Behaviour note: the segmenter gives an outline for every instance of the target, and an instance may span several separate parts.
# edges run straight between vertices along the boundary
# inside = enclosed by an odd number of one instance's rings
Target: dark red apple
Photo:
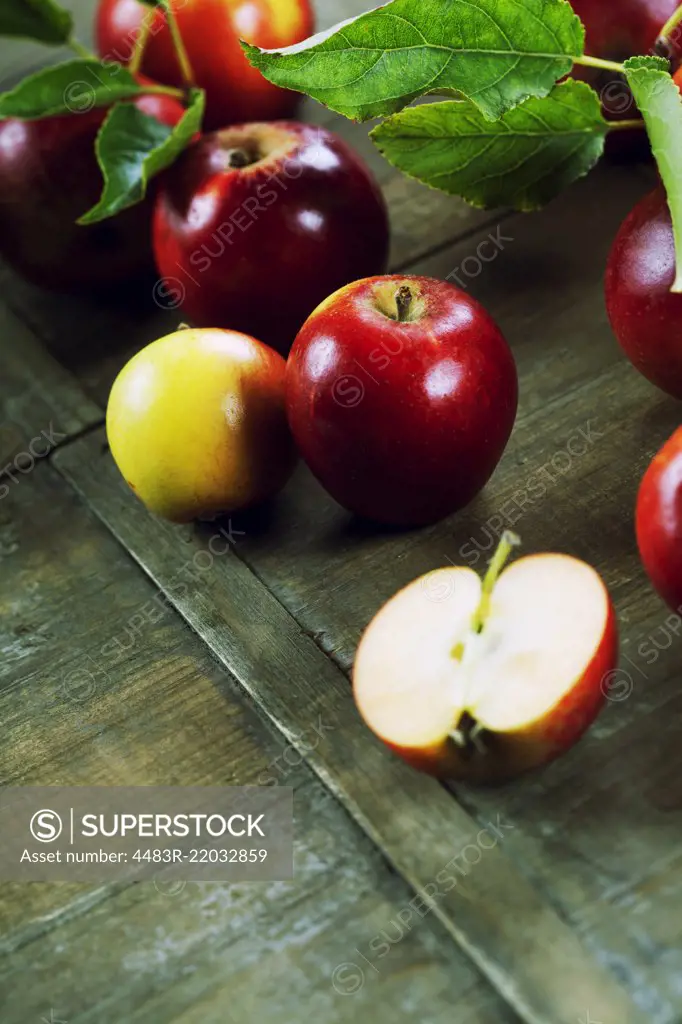
[[[584,23],[586,31],[586,52],[592,56],[620,62],[632,56],[652,53],[662,27],[678,7],[678,0],[586,0],[572,0],[571,6]],[[624,77],[607,70],[582,67],[575,65],[573,75],[589,82],[600,94],[605,115],[610,121],[638,118],[638,111]],[[624,158],[647,154],[649,150],[648,138],[643,130],[612,132],[607,139],[607,151],[611,156]]]
[[[287,408],[290,425],[302,456],[321,483],[339,503],[357,514],[388,524],[415,526],[437,521],[469,503],[485,485],[499,461],[511,433],[517,409],[517,375],[513,356],[498,327],[479,303],[449,283],[425,277],[387,276],[357,281],[332,295],[310,316],[297,337],[287,365]]]
[[[641,559],[654,587],[671,608],[682,613],[682,428],[678,428],[653,459],[641,482],[636,507],[636,533]]]
[[[609,0],[572,0],[571,5],[583,22],[586,32],[586,52],[599,58],[621,61],[635,55],[643,55],[651,53],[662,28],[679,6],[676,0],[618,0],[617,4]]]
[[[674,281],[676,264],[671,218],[664,189],[660,186],[641,200],[623,223],[612,246],[607,265],[605,284],[606,304],[611,325],[621,346],[635,367],[651,382],[674,397],[682,398],[682,295],[671,293],[670,289]]]
[[[188,149],[166,175],[159,189],[154,222],[154,248],[159,275],[183,297],[182,310],[197,326],[214,326],[243,331],[287,353],[303,321],[327,295],[357,277],[384,271],[389,247],[387,214],[381,192],[367,168],[344,142],[327,130],[291,121],[238,126],[204,137]]]
[[[75,221],[99,200],[103,184],[94,149],[97,134],[107,110],[99,109],[30,121],[11,119],[0,122],[0,252],[9,263],[32,282],[48,288],[67,291],[109,290],[154,268],[150,240],[153,197],[113,218],[88,226],[80,226]],[[149,94],[134,101],[139,109],[171,127],[183,116],[183,108],[175,98]]]
[[[249,64],[240,47],[240,38],[264,48],[280,49],[305,39],[314,32],[314,15],[310,0],[172,0],[172,4],[197,84],[207,91],[206,129],[217,129],[241,121],[269,120],[293,116],[302,97],[296,93],[280,89],[269,82]],[[104,57],[126,63],[130,58],[142,19],[149,8],[137,0],[100,0],[97,12],[95,30],[98,52]],[[165,84],[182,85],[180,70],[170,34],[163,13],[159,10],[155,16],[142,67],[149,76]]]

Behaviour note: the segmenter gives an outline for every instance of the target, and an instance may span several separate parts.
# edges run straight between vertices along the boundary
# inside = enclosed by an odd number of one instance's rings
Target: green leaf
[[[145,92],[126,69],[115,63],[76,59],[44,69],[26,78],[11,91],[0,94],[0,117],[12,117],[32,119],[61,114],[86,112],[96,107],[107,106],[119,100],[134,97]]]
[[[657,57],[634,57],[624,63],[626,78],[645,123],[654,156],[664,185],[671,214],[675,244],[677,271],[671,292],[682,293],[682,99],[679,89],[669,74],[667,61]]]
[[[178,124],[172,128],[141,112],[135,105],[128,103],[119,104],[112,109],[99,132],[96,144],[97,158],[104,177],[104,189],[99,202],[78,220],[78,224],[91,224],[112,216],[142,200],[146,194],[149,182],[153,177],[172,164],[200,129],[205,105],[205,93],[201,90],[193,90],[191,97],[191,104]]]
[[[396,0],[278,52],[241,43],[251,63],[275,84],[303,92],[349,118],[362,120],[394,113],[423,93],[455,92],[473,101],[487,119],[495,119],[527,98],[549,94],[556,81],[567,74],[584,49],[584,28],[566,0]]]
[[[442,102],[413,107],[396,114],[373,130],[371,136],[383,155],[402,172],[434,188],[461,196],[472,205],[487,208],[505,205],[527,212],[541,207],[568,185],[588,172],[601,157],[608,126],[602,115],[598,95],[585,83],[570,80],[555,87],[550,96],[540,99],[532,98],[494,122],[487,121],[471,102]]]
[[[51,0],[0,0],[0,36],[26,38],[49,44],[59,45],[68,42],[73,29],[72,15]]]

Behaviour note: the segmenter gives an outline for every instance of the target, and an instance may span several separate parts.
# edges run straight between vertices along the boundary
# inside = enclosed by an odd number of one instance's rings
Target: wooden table
[[[131,352],[176,326],[180,316],[120,294],[110,306],[46,295],[0,269],[0,466],[45,429],[60,435],[57,450],[9,485],[0,505],[0,702],[2,779],[6,784],[259,785],[277,782],[296,788],[295,881],[242,885],[190,884],[173,896],[152,885],[5,884],[0,887],[2,1024],[63,1020],[73,1024],[285,1024],[418,1021],[422,1024],[678,1024],[682,1019],[682,757],[679,671],[682,624],[651,591],[636,554],[632,510],[639,479],[651,455],[679,422],[679,406],[653,389],[624,361],[607,325],[602,299],[603,264],[618,223],[652,179],[648,168],[603,167],[538,216],[477,212],[397,176],[371,148],[366,131],[309,104],[305,116],[334,127],[365,154],[382,183],[392,213],[394,268],[444,277],[454,271],[496,317],[514,349],[521,380],[520,416],[508,451],[485,493],[466,511],[431,529],[403,533],[362,526],[328,499],[303,466],[271,510],[232,519],[230,552],[212,555],[216,525],[177,529],[148,516],[119,477],[106,446],[102,415],[112,378]],[[499,790],[447,789],[392,759],[358,720],[347,680],[359,634],[382,602],[413,577],[477,550],[483,565],[495,533],[513,522],[528,551],[556,549],[588,559],[603,574],[617,603],[623,638],[623,666],[604,715],[576,749],[546,770]],[[491,232],[504,242],[497,259],[469,278],[476,247]],[[365,4],[322,4],[323,25]],[[454,862],[458,884],[445,893],[437,878]],[[495,825],[497,842],[482,854],[475,837]]]

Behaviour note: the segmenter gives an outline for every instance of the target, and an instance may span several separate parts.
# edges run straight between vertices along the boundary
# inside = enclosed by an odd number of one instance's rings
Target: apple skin
[[[605,281],[606,306],[613,331],[625,353],[636,368],[653,384],[676,398],[682,398],[682,295],[670,293],[674,281],[676,263],[671,218],[664,190],[660,186],[639,202],[624,221],[616,237],[608,258]]]
[[[676,0],[618,0],[618,4],[603,0],[573,0],[571,6],[583,22],[586,32],[586,52],[599,58],[620,61],[636,55],[645,55],[651,53],[662,28],[678,7]]]
[[[682,428],[678,428],[653,459],[641,482],[636,505],[636,535],[642,563],[655,589],[667,604],[679,614],[682,609]]]
[[[153,272],[153,257],[150,244],[153,194],[134,207],[100,223],[80,227],[75,221],[99,200],[103,184],[94,149],[97,134],[108,110],[98,108],[90,111],[29,121],[10,119],[0,122],[0,251],[7,262],[29,280],[43,287],[68,292],[113,291],[120,285]],[[175,125],[184,113],[182,105],[171,96],[147,95],[133,101],[139,109],[169,126]]]
[[[293,117],[302,98],[300,94],[281,89],[268,82],[247,60],[240,46],[240,39],[267,49],[280,49],[305,39],[314,32],[314,13],[310,0],[172,0],[177,20],[197,83],[207,91],[205,129],[214,130],[239,122]],[[98,54],[125,63],[130,59],[134,42],[147,8],[137,0],[101,0],[96,13],[95,34]],[[147,75],[165,84],[181,86],[182,81],[172,41],[162,13],[157,11],[152,27],[152,33],[145,50],[142,68]]]
[[[291,476],[297,457],[287,426],[284,402],[285,363],[282,357],[257,340],[237,332],[212,329],[182,329],[147,346],[127,363],[114,382],[107,407],[107,435],[112,454],[129,486],[153,513],[178,523],[249,507],[275,495]]]
[[[158,272],[164,279],[181,281],[183,313],[199,326],[220,326],[250,333],[286,354],[305,319],[326,296],[358,276],[382,272],[387,265],[389,236],[387,213],[381,191],[367,168],[344,142],[327,130],[291,121],[239,126],[203,137],[186,151],[165,176],[159,191],[154,220],[154,247]],[[236,149],[254,161],[243,167],[230,167],[229,158]]]
[[[518,396],[517,374],[513,356],[501,332],[482,306],[464,292],[443,281],[417,276],[389,276],[360,280],[342,288],[319,306],[300,330],[287,364],[287,407],[289,422],[300,452],[315,476],[340,505],[359,515],[386,524],[408,527],[430,524],[466,506],[484,487],[501,457],[514,425]],[[414,292],[413,309],[422,308],[415,322],[399,323],[377,307],[378,300],[390,308],[396,290],[405,285]]]
[[[678,7],[677,0],[572,0],[571,5],[586,27],[586,53],[596,57],[620,62],[632,56],[651,54],[662,27]],[[571,75],[590,83],[601,96],[604,113],[609,120],[621,120],[637,118],[638,112],[631,93],[623,77],[610,71],[575,65]],[[606,153],[613,158],[622,160],[647,156],[650,150],[646,131],[634,130],[609,133],[606,142]]]

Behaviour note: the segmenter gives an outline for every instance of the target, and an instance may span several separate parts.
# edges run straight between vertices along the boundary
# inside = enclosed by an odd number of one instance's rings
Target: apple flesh
[[[168,172],[160,188],[154,217],[154,246],[158,273],[165,279],[180,280],[184,294],[183,311],[196,325],[225,327],[250,333],[286,354],[305,319],[326,296],[360,274],[380,273],[386,267],[389,237],[387,215],[382,195],[370,172],[346,144],[326,129],[290,122],[239,126],[206,136],[191,146]]]
[[[314,15],[310,0],[171,0],[197,85],[207,90],[205,129],[212,130],[243,121],[280,119],[293,116],[302,98],[299,94],[274,86],[249,64],[240,46],[240,39],[267,49],[280,49],[305,39],[314,32]],[[103,57],[125,63],[130,59],[142,20],[149,8],[137,0],[100,0],[96,15],[95,34],[98,53]],[[182,79],[172,40],[163,14],[160,9],[155,16],[141,66],[146,74],[164,84],[182,86]]]
[[[652,461],[641,482],[636,507],[636,535],[642,563],[654,587],[667,604],[679,614],[682,612],[682,428],[678,428]]]
[[[675,277],[676,259],[671,219],[664,189],[660,186],[639,202],[623,223],[613,244],[608,260],[605,281],[606,306],[612,328],[622,348],[635,367],[650,381],[662,390],[677,398],[682,398],[682,295],[670,293]]]
[[[468,504],[486,484],[501,457],[514,425],[518,393],[516,368],[511,351],[496,324],[479,303],[449,283],[426,277],[389,275],[354,282],[331,296],[310,316],[297,337],[287,364],[287,410],[292,431],[302,456],[319,481],[340,504],[356,514],[391,525],[418,526],[439,520]]]
[[[467,567],[445,568],[413,582],[392,598],[373,619],[359,644],[353,672],[354,695],[360,714],[374,733],[415,768],[443,778],[474,783],[500,783],[549,762],[573,746],[595,718],[604,701],[604,679],[616,668],[618,653],[617,623],[611,600],[598,574],[588,564],[561,554],[541,554],[520,559],[502,573],[487,600],[482,624],[475,625],[484,593],[480,577]]]
[[[255,339],[233,331],[184,329],[148,345],[128,362],[114,382],[107,407],[107,433],[111,452],[125,480],[150,511],[177,523],[243,509],[271,497],[282,488],[293,470],[297,456],[287,427],[284,403],[285,363],[281,356]]]
[[[120,285],[154,272],[150,240],[153,196],[117,216],[94,225],[80,226],[75,221],[98,201],[104,185],[94,150],[97,134],[107,113],[103,108],[86,112],[29,121],[10,119],[0,122],[0,251],[7,262],[28,279],[43,287],[70,292],[116,290]],[[175,98],[149,94],[134,101],[137,108],[172,128],[183,116],[183,107]]]

